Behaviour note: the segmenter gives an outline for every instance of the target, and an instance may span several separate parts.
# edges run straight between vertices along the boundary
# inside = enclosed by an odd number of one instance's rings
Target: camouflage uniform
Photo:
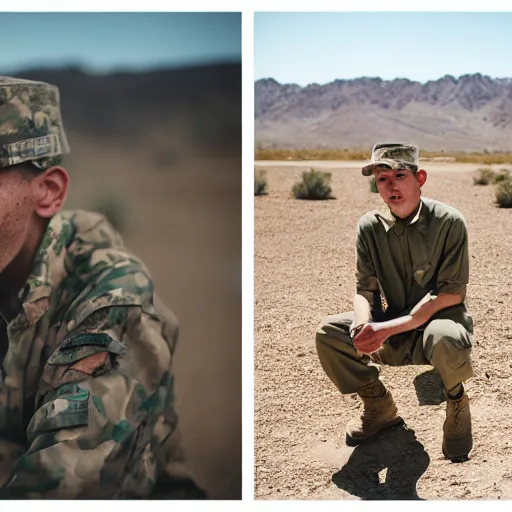
[[[197,488],[185,471],[173,395],[174,380],[171,365],[178,335],[178,326],[175,316],[163,306],[154,294],[152,280],[145,266],[124,248],[120,237],[102,216],[94,213],[77,211],[59,213],[51,219],[36,255],[26,284],[13,301],[1,304],[0,335],[2,360],[0,390],[0,498],[148,498],[160,476],[166,478],[169,486]],[[0,77],[0,167],[6,167],[37,158],[36,165],[45,169],[68,150],[60,118],[57,89],[45,84]],[[202,497],[199,490],[193,497]]]

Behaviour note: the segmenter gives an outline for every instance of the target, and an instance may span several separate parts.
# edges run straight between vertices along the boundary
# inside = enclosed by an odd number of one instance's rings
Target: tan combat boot
[[[443,427],[444,434],[443,439],[442,451],[445,457],[455,462],[460,462],[466,460],[473,446],[471,419],[469,403],[469,398],[465,392],[461,398],[454,400],[447,397],[446,418]]]
[[[403,425],[404,421],[397,413],[397,408],[393,399],[388,390],[387,391],[379,380],[379,384],[385,392],[385,395],[381,397],[367,397],[358,392],[364,403],[364,408],[363,412],[360,416],[349,421],[346,428],[346,444],[350,446],[355,446],[361,442],[373,437],[383,430],[396,425]]]

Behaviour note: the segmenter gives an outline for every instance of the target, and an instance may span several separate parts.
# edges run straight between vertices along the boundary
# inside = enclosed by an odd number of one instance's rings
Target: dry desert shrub
[[[255,150],[255,160],[349,160],[366,160],[371,152],[371,148],[363,149],[291,149],[265,148],[257,147]]]
[[[475,171],[473,178],[473,183],[476,185],[487,185],[493,182],[495,177],[495,173],[492,169],[488,168],[480,168]]]
[[[266,172],[262,170],[256,170],[255,168],[254,175],[254,196],[268,195],[268,182],[266,176]]]
[[[494,179],[494,183],[497,183],[505,180],[510,179],[510,170],[505,168],[503,168],[495,175]]]
[[[258,145],[255,149],[255,160],[367,160],[371,152],[371,147],[347,149],[334,148],[318,149],[307,148],[299,149],[264,148]],[[422,149],[420,160],[425,161],[434,161],[466,163],[474,163],[482,165],[501,165],[499,164],[510,165],[512,162],[512,153],[508,152],[453,152],[449,153],[443,152],[423,151]]]
[[[498,182],[495,188],[496,200],[499,206],[503,208],[512,208],[512,179],[505,179]]]
[[[321,200],[334,199],[330,185],[331,173],[322,172],[311,169],[308,171],[304,171],[302,174],[302,180],[294,184],[292,190],[292,194],[296,199],[317,200]]]

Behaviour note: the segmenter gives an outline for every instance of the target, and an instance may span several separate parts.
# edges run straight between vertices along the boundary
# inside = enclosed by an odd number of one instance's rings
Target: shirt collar
[[[389,209],[382,213],[380,212],[377,214],[387,233],[391,227],[398,236],[401,236],[409,226],[416,224],[419,231],[424,231],[426,224],[426,209],[424,206],[423,201],[421,198],[416,212],[412,214],[412,219],[401,219],[395,216]]]
[[[17,295],[20,306],[19,310],[25,312],[27,323],[32,324],[39,320],[49,308],[49,299],[53,289],[59,286],[66,274],[64,261],[67,253],[67,241],[70,231],[70,222],[60,214],[56,214],[50,221],[34,258],[31,271],[24,286]]]

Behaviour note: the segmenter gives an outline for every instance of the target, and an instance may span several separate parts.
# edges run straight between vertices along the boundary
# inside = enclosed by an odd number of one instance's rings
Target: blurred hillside
[[[78,69],[34,69],[12,74],[20,77],[49,82],[58,86],[61,93],[63,119],[72,152],[63,161],[72,178],[66,208],[92,209],[106,213],[120,228],[127,246],[145,262],[153,276],[157,292],[180,321],[180,337],[175,362],[178,407],[189,464],[199,483],[214,498],[235,499],[241,497],[241,64],[228,64],[193,68],[161,70],[145,73],[117,73],[109,75],[90,75]]]
[[[57,85],[61,92],[62,110],[66,130],[73,134],[102,140],[106,137],[122,144],[140,143],[141,139],[154,138],[162,144],[156,148],[162,152],[175,150],[183,144],[196,145],[195,149],[206,152],[217,146],[226,149],[240,147],[241,97],[241,66],[237,64],[221,64],[208,66],[153,71],[145,73],[118,72],[110,75],[93,75],[85,73],[78,68],[28,70],[15,74],[24,78],[44,81]]]

